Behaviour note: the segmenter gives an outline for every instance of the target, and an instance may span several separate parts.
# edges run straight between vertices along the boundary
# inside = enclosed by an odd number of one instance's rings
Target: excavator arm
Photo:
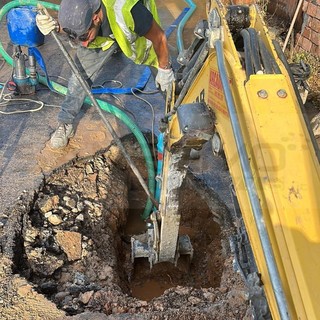
[[[163,261],[176,262],[180,254],[192,255],[193,249],[188,237],[179,235],[179,189],[186,174],[186,163],[191,150],[199,150],[205,142],[212,140],[215,154],[224,153],[232,179],[235,201],[238,205],[271,313],[274,319],[317,319],[320,314],[320,305],[317,298],[317,291],[320,286],[320,196],[319,150],[308,125],[299,93],[285,58],[277,43],[271,40],[268,30],[256,5],[225,5],[219,0],[212,0],[207,3],[207,19],[196,28],[196,39],[187,52],[179,74],[176,91],[172,93],[163,122],[164,126],[163,141],[163,158],[161,180],[158,186],[160,190],[160,210],[153,213],[145,242],[132,239],[133,258],[141,256],[149,257],[150,265]]]

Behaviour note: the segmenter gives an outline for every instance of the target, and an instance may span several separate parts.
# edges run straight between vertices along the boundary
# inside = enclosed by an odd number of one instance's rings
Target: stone
[[[52,210],[57,207],[58,203],[59,205],[59,200],[60,200],[58,195],[55,195],[51,197],[46,196],[46,197],[40,200],[39,201],[39,205],[38,203],[40,210],[44,213],[45,213]]]
[[[69,295],[69,292],[61,291],[63,292],[60,292],[55,295],[55,300],[59,302],[65,299],[65,297]]]
[[[189,302],[193,305],[199,304],[202,300],[196,297],[192,296],[191,295],[188,299]]]
[[[55,238],[58,243],[67,256],[67,257],[69,261],[73,261],[81,259],[81,249],[82,251],[81,244],[81,234],[77,232],[57,230]]]
[[[79,214],[76,218],[77,219],[75,220],[84,221],[84,215],[83,214]]]
[[[48,221],[53,225],[57,225],[61,224],[63,220],[58,215],[52,214],[54,215],[50,215],[48,218]]]
[[[93,295],[94,293],[93,289],[92,291],[88,291],[80,294],[79,296],[79,300],[84,304],[87,304]]]
[[[87,164],[85,170],[87,175],[88,174],[93,174],[94,173],[93,169],[93,165],[91,164]]]
[[[107,265],[103,267],[102,267],[98,274],[98,278],[101,280],[109,279],[113,279],[113,271],[112,267],[111,267]]]
[[[48,218],[52,215],[52,211],[47,211],[49,212],[46,212],[44,216],[46,217],[44,218]]]
[[[25,241],[30,243],[34,242],[36,238],[39,234],[39,231],[35,228],[31,227],[31,228],[26,229],[25,237]]]

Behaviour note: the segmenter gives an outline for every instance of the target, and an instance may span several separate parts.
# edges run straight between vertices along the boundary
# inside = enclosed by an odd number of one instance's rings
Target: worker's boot
[[[74,136],[74,132],[73,125],[71,124],[66,124],[60,123],[56,130],[53,134],[50,141],[51,141],[51,145],[53,149],[61,148],[65,147],[68,143],[69,138],[73,137]]]

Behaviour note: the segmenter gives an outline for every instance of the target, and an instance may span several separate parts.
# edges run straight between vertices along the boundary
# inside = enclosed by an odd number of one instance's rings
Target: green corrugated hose
[[[97,99],[100,108],[105,111],[112,114],[122,121],[130,130],[136,138],[142,150],[145,160],[148,173],[148,187],[151,194],[154,195],[155,185],[155,175],[154,164],[149,146],[144,136],[140,130],[134,122],[120,109],[113,105],[101,100]],[[31,6],[35,6],[39,3],[45,7],[45,8],[50,9],[57,11],[59,10],[59,6],[55,4],[50,3],[41,1],[29,0],[17,0],[10,2],[1,8],[0,13],[0,21],[7,14],[9,10],[16,7],[28,5]],[[150,199],[148,198],[142,217],[144,219],[148,218],[152,210],[153,205]],[[7,53],[4,49],[2,44],[0,40],[0,53],[8,64],[13,65],[13,60]],[[58,92],[65,95],[67,91],[67,88],[55,82],[51,82],[54,89]],[[39,82],[42,84],[47,85],[47,81],[45,77],[39,76]],[[85,99],[85,103],[92,105],[91,101],[88,97]]]

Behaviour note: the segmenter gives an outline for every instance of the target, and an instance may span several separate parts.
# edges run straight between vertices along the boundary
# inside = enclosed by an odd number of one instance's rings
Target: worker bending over
[[[145,64],[158,69],[155,80],[156,84],[162,91],[166,91],[175,78],[171,66],[166,36],[159,24],[159,18],[154,0],[61,0],[57,21],[47,13],[44,15],[38,14],[35,19],[39,29],[45,36],[53,30],[67,33],[70,39],[79,44],[76,54],[76,62],[80,71],[90,87],[109,58],[108,50],[116,40],[123,53],[137,64]],[[50,139],[52,148],[61,148],[66,146],[70,137],[74,135],[73,123],[83,104],[86,95],[75,75],[72,75],[68,83],[68,90],[58,115],[58,127]]]

